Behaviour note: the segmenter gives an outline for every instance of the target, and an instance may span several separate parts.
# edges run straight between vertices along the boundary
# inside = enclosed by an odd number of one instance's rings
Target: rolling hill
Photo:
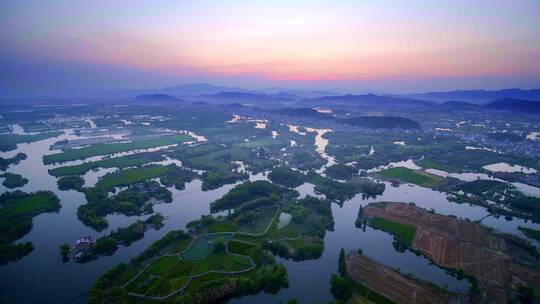
[[[540,102],[536,101],[524,100],[512,98],[503,98],[487,103],[483,107],[488,109],[505,111],[512,112],[529,114],[540,115]]]

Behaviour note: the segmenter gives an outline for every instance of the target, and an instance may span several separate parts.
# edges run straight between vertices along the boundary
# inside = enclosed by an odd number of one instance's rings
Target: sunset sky
[[[88,92],[119,88],[149,88],[195,82],[205,82],[254,88],[272,87],[338,89],[360,92],[415,92],[419,91],[480,88],[495,89],[511,87],[531,88],[540,86],[540,0],[506,0],[354,1],[177,1],[21,0],[2,0],[0,6],[0,90],[35,93]]]

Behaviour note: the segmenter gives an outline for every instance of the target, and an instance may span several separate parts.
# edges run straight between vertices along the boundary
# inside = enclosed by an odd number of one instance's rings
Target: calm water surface
[[[54,153],[48,149],[57,140],[80,138],[73,135],[63,135],[58,137],[28,144],[19,144],[17,150],[0,154],[3,157],[10,157],[19,152],[25,152],[29,157],[17,165],[9,167],[8,172],[18,173],[29,179],[29,183],[20,189],[24,191],[51,190],[60,198],[62,207],[58,213],[47,213],[34,218],[32,231],[17,242],[32,241],[35,251],[19,261],[0,267],[0,303],[65,303],[76,298],[72,303],[84,303],[87,299],[86,294],[99,276],[119,262],[126,262],[143,251],[152,243],[173,229],[184,229],[186,223],[210,212],[210,203],[228,192],[235,185],[227,185],[212,191],[201,192],[201,181],[197,180],[187,184],[185,190],[179,191],[173,187],[168,189],[173,193],[173,203],[154,205],[154,210],[168,217],[163,228],[157,231],[151,230],[146,232],[144,239],[135,242],[129,247],[122,247],[112,256],[104,257],[86,264],[62,263],[58,247],[64,243],[71,243],[80,236],[89,235],[95,238],[108,234],[111,230],[134,223],[139,218],[120,215],[106,216],[110,226],[106,231],[98,233],[83,225],[77,218],[76,211],[78,206],[86,203],[84,194],[74,191],[58,191],[56,179],[48,174],[47,170],[55,166],[42,164],[43,155]],[[324,255],[318,260],[295,262],[277,258],[288,268],[290,287],[282,290],[276,295],[263,294],[236,299],[232,303],[275,303],[296,298],[302,303],[323,302],[331,300],[329,281],[330,275],[337,272],[338,255],[341,247],[348,251],[362,249],[366,255],[384,264],[429,281],[453,291],[466,291],[469,284],[465,280],[460,281],[442,269],[430,264],[428,260],[409,251],[399,252],[394,249],[392,235],[369,228],[361,229],[354,227],[359,207],[374,201],[389,201],[412,202],[423,208],[432,209],[439,213],[474,220],[482,219],[482,223],[502,231],[522,235],[516,228],[522,226],[540,229],[539,225],[519,219],[510,220],[490,216],[483,207],[448,202],[445,194],[425,188],[404,184],[396,188],[387,183],[384,194],[374,199],[364,200],[359,195],[340,206],[333,203],[332,208],[335,223],[334,230],[326,233]],[[84,177],[87,185],[94,185],[100,176],[115,169],[89,171]],[[302,196],[315,195],[314,186],[307,183],[296,188]],[[250,180],[266,180],[266,174],[251,175]],[[0,185],[0,193],[9,190]],[[166,163],[176,163],[173,159]]]

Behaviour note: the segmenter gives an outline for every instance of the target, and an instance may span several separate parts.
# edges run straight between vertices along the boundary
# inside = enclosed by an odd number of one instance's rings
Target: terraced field
[[[446,268],[463,271],[477,279],[479,287],[487,294],[487,300],[496,303],[505,303],[512,298],[512,282],[519,281],[536,290],[540,290],[540,272],[535,258],[525,249],[519,246],[500,235],[492,234],[485,228],[477,223],[431,213],[413,205],[402,203],[387,203],[385,208],[376,207],[369,205],[364,208],[363,216],[369,218],[380,218],[393,222],[411,226],[416,228],[416,235],[410,247],[420,252],[432,260],[438,265]],[[526,265],[537,265],[531,267]]]
[[[452,303],[459,303],[459,297],[451,293],[425,282],[419,280],[408,278],[396,271],[372,260],[356,252],[352,252],[346,259],[347,273],[351,279],[397,303],[415,303],[420,304],[443,303],[451,304]]]

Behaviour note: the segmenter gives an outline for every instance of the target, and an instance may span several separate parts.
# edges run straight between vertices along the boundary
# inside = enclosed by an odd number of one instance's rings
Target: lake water
[[[173,194],[173,203],[155,205],[154,210],[168,217],[164,222],[165,226],[158,231],[152,230],[147,231],[144,238],[135,242],[129,247],[122,247],[112,256],[104,257],[86,264],[62,263],[58,247],[64,243],[70,244],[80,236],[89,235],[95,238],[108,234],[112,230],[132,224],[139,218],[120,215],[106,216],[110,226],[106,231],[99,233],[83,225],[78,219],[76,213],[77,207],[86,203],[84,194],[74,191],[58,191],[56,179],[48,174],[47,170],[56,166],[42,164],[43,155],[54,153],[48,149],[55,141],[80,138],[68,131],[66,135],[28,144],[19,144],[17,150],[0,154],[3,157],[10,157],[19,152],[25,152],[29,157],[17,165],[9,167],[8,172],[18,173],[29,179],[29,183],[20,189],[24,191],[51,190],[60,198],[62,207],[58,213],[45,213],[34,218],[32,231],[16,242],[32,241],[35,251],[19,261],[0,267],[1,288],[0,293],[0,303],[65,303],[76,298],[72,303],[84,303],[87,299],[86,294],[99,276],[119,262],[126,262],[143,251],[152,243],[173,229],[183,229],[188,222],[210,212],[210,203],[228,192],[235,185],[226,185],[215,190],[202,192],[200,180],[189,182],[184,190],[178,191],[174,187],[168,188]],[[444,270],[433,265],[425,258],[409,251],[399,252],[394,249],[392,235],[369,228],[361,229],[354,227],[359,207],[375,201],[389,201],[412,202],[423,208],[432,209],[439,213],[474,220],[482,219],[482,223],[502,231],[522,235],[516,228],[522,226],[540,229],[539,225],[519,219],[507,220],[503,217],[493,217],[482,207],[454,203],[447,200],[446,194],[429,189],[405,184],[393,187],[387,182],[384,194],[374,199],[363,200],[360,194],[340,206],[333,203],[332,208],[335,223],[334,230],[327,232],[324,240],[325,249],[320,259],[301,262],[290,261],[278,258],[288,269],[290,288],[282,289],[277,295],[261,294],[233,300],[232,303],[275,303],[296,298],[302,303],[323,302],[331,300],[329,280],[331,274],[337,272],[339,250],[344,247],[346,251],[361,249],[366,255],[389,266],[432,282],[453,291],[465,291],[468,287],[468,282],[458,280]],[[99,177],[113,169],[102,169],[85,174],[85,182],[90,185],[95,184]],[[315,195],[314,186],[306,183],[296,188],[302,196]],[[250,176],[251,181],[268,179],[264,173]],[[318,131],[316,136],[323,140],[323,145],[317,145],[319,152],[324,153],[324,140]],[[1,193],[8,190],[0,186]],[[176,163],[173,159],[166,163]]]

